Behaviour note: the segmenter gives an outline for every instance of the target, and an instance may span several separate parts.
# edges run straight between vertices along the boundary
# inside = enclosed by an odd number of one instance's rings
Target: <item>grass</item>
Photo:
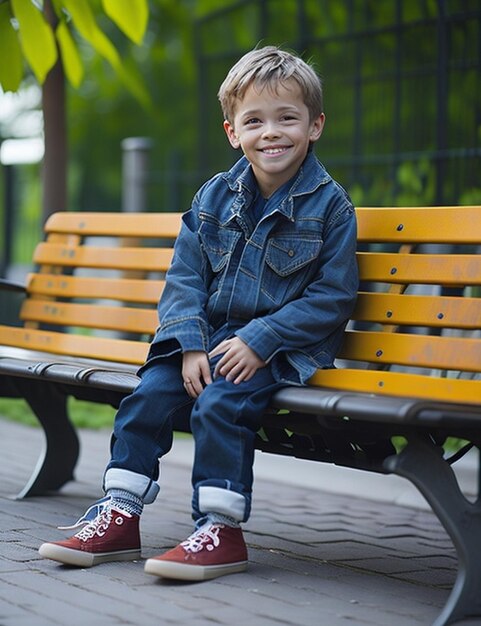
[[[83,401],[77,400],[73,398],[69,398],[68,403],[69,414],[75,426],[79,428],[97,429],[108,428],[112,428],[116,409],[111,406]],[[0,399],[0,416],[16,422],[32,426],[39,426],[39,422],[30,409],[27,403],[22,399]]]

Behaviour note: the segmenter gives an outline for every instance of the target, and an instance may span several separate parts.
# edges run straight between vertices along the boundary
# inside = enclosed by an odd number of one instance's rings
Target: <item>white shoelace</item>
[[[73,530],[82,526],[90,523],[94,521],[107,507],[111,506],[112,502],[111,496],[106,496],[96,502],[88,508],[85,512],[74,524],[62,526],[57,526],[61,530]]]
[[[214,525],[210,524],[200,528],[184,541],[180,544],[186,551],[195,553],[200,551],[205,548],[210,552],[220,545],[219,533],[223,525]]]
[[[120,510],[113,506],[106,506],[102,512],[97,517],[78,532],[75,537],[84,542],[90,539],[96,535],[100,537],[103,537],[108,529],[112,521],[113,513],[119,513],[123,514],[115,518],[114,523],[118,525],[122,525],[124,521],[122,515],[128,517],[132,517],[128,512]]]

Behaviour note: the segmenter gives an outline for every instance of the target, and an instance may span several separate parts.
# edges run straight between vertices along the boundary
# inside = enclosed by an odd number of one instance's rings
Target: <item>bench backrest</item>
[[[479,403],[481,396],[481,297],[481,207],[357,208],[361,286],[356,310],[349,325],[339,363],[346,369],[319,371],[312,380],[312,384],[377,393],[425,396],[448,400]],[[156,305],[162,290],[164,276],[172,257],[172,245],[180,226],[181,213],[77,213],[65,212],[52,215],[45,226],[46,240],[37,246],[33,259],[39,269],[29,276],[27,297],[21,311],[24,328],[0,327],[0,343],[61,354],[141,365],[147,353],[148,343],[157,325]]]
[[[347,331],[340,359],[344,369],[318,372],[310,382],[315,385],[372,393],[422,397],[457,402],[481,403],[481,206],[463,206],[459,207],[363,208],[357,209],[359,250],[358,255],[361,283],[356,309]]]
[[[138,365],[146,359],[149,341],[157,325],[156,305],[163,288],[164,277],[172,259],[172,246],[180,228],[181,213],[120,214],[60,212],[52,215],[45,225],[46,240],[37,245],[33,259],[38,271],[28,276],[28,294],[20,313],[25,328],[19,329],[0,328],[0,343],[64,355],[98,359]]]

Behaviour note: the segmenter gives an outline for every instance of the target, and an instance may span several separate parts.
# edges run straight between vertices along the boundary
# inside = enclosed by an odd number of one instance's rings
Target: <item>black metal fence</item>
[[[241,0],[234,5],[206,16],[195,24],[196,54],[199,72],[199,132],[198,163],[199,182],[237,158],[219,131],[221,120],[216,93],[229,67],[245,52],[257,44],[274,44],[293,49],[307,59],[312,59],[324,82],[327,124],[315,151],[331,172],[350,192],[356,204],[370,205],[383,204],[411,205],[481,203],[481,3],[476,0],[275,0]]]
[[[197,118],[198,151],[195,159],[181,154],[175,145],[162,170],[145,172],[147,207],[152,210],[186,210],[198,186],[214,173],[227,168],[237,157],[223,134],[221,113],[216,93],[228,70],[240,56],[257,45],[274,44],[293,49],[314,63],[324,82],[327,124],[315,151],[336,179],[348,189],[356,205],[481,204],[481,0],[240,0],[229,6],[204,16],[193,24],[194,55],[198,66]],[[12,208],[7,217],[15,220],[15,228],[5,226],[0,241],[0,271],[4,274],[12,256],[15,263],[27,263],[41,229],[37,212],[24,215]],[[6,206],[20,206],[19,197],[14,199],[6,179],[0,181],[0,191]],[[15,254],[11,254],[12,242],[6,233],[10,231],[21,232],[25,250],[15,246]],[[20,167],[15,188],[17,196],[32,185],[22,185]]]

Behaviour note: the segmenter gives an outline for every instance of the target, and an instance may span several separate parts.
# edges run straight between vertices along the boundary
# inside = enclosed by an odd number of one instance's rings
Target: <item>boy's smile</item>
[[[241,148],[251,164],[263,197],[268,197],[295,174],[306,156],[309,145],[320,137],[324,124],[324,114],[311,121],[309,111],[302,98],[300,89],[297,83],[291,79],[277,86],[275,90],[269,85],[260,91],[252,85],[248,87],[243,98],[237,105],[233,123],[225,120],[224,128],[231,144],[235,148]]]

